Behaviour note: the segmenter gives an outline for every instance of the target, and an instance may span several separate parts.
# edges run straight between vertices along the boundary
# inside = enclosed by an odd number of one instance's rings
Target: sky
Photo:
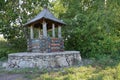
[[[0,37],[3,37],[2,33],[1,35],[0,33]]]

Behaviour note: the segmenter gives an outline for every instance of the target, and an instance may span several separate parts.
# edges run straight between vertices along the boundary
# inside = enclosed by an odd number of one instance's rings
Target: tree
[[[118,3],[118,0],[115,1],[107,0],[106,8],[104,5],[104,0],[99,1],[85,0],[80,0],[82,1],[76,0],[71,0],[71,2],[68,2],[68,9],[67,9],[65,17],[67,20],[66,19],[67,24],[69,24],[66,30],[65,29],[66,39],[66,49],[80,50],[82,55],[82,56],[87,57],[93,57],[104,54],[112,54],[119,53],[120,47],[120,39],[117,39],[120,37],[119,34],[119,18],[118,20],[119,14],[119,10],[118,6],[120,6]]]
[[[120,38],[119,40],[120,34],[120,8],[120,1],[118,0],[92,0],[54,0],[51,2],[48,1],[50,0],[40,0],[42,1],[36,0],[23,0],[25,1],[19,0],[14,1],[12,0],[7,0],[6,2],[3,0],[1,0],[0,3],[2,6],[0,9],[0,31],[8,41],[14,41],[14,43],[16,42],[18,48],[19,40],[21,42],[19,43],[25,42],[25,39],[29,33],[28,29],[24,27],[22,27],[23,23],[25,23],[30,19],[41,11],[43,5],[46,4],[47,4],[52,11],[57,17],[62,19],[66,22],[67,26],[65,27],[63,32],[65,41],[65,46],[67,50],[77,50],[81,51],[82,56],[87,57],[93,57],[97,55],[108,54],[112,54],[119,53],[120,51]],[[19,47],[21,47],[25,44],[21,44],[21,46]]]
[[[4,38],[8,40],[11,44],[11,46],[13,46],[15,48],[19,49],[23,51],[26,49],[26,38],[28,38],[28,36],[26,36],[30,33],[28,33],[28,29],[25,27],[23,27],[24,22],[25,23],[31,18],[35,15],[41,10],[41,6],[44,6],[42,5],[47,4],[48,6],[49,2],[48,0],[40,0],[42,1],[37,0],[31,1],[33,0],[23,0],[25,1],[19,0],[8,0],[4,1],[6,0],[1,0],[0,3],[1,5],[2,3],[2,6],[0,10],[1,14],[0,15],[0,20],[1,18],[0,22],[1,26],[0,24],[0,33],[4,35]]]

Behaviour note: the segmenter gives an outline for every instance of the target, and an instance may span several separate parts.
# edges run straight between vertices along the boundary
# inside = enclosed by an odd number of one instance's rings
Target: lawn
[[[113,67],[108,66],[105,68],[99,67],[98,65],[94,66],[91,65],[87,66],[75,67],[67,68],[57,72],[51,72],[43,74],[38,77],[32,80],[120,80],[120,64],[117,65]]]
[[[96,65],[96,63],[92,63],[92,64],[80,66],[76,66],[68,68],[64,68],[56,71],[57,70],[50,70],[52,71],[46,70],[39,70],[38,68],[32,69],[24,69],[14,70],[10,71],[2,70],[0,72],[2,71],[2,74],[6,75],[5,74],[9,75],[7,74],[12,74],[12,76],[17,74],[22,75],[23,78],[26,78],[26,80],[120,80],[120,64],[115,65],[113,66],[109,66],[105,65],[101,67],[99,66],[100,64],[98,66],[98,62]]]

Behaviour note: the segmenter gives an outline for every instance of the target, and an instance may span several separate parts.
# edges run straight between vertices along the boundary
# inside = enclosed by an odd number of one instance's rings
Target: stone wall
[[[23,53],[9,54],[8,57],[8,68],[32,68],[37,67],[41,69],[42,68],[55,68],[66,67],[76,65],[81,61],[81,57],[79,51],[65,51],[63,52],[46,53],[29,53],[25,52],[27,53]]]
[[[33,52],[40,52],[44,53],[48,52],[46,53],[55,52],[64,51],[64,42],[62,38],[43,38],[39,39],[34,39],[28,40],[28,45],[27,43],[28,47],[28,51]]]

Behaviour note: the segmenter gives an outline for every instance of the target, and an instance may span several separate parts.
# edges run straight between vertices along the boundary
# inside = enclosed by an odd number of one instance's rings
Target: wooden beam
[[[61,26],[58,26],[58,38],[62,38],[61,31]]]
[[[55,24],[52,24],[52,37],[56,38],[55,37]]]
[[[33,25],[31,25],[30,28],[30,38],[33,39],[34,37],[33,29]]]
[[[41,30],[42,29],[38,28],[38,35],[39,33],[38,38],[42,37],[41,36]]]
[[[43,22],[43,36],[46,37],[47,37],[47,24],[44,20]]]

